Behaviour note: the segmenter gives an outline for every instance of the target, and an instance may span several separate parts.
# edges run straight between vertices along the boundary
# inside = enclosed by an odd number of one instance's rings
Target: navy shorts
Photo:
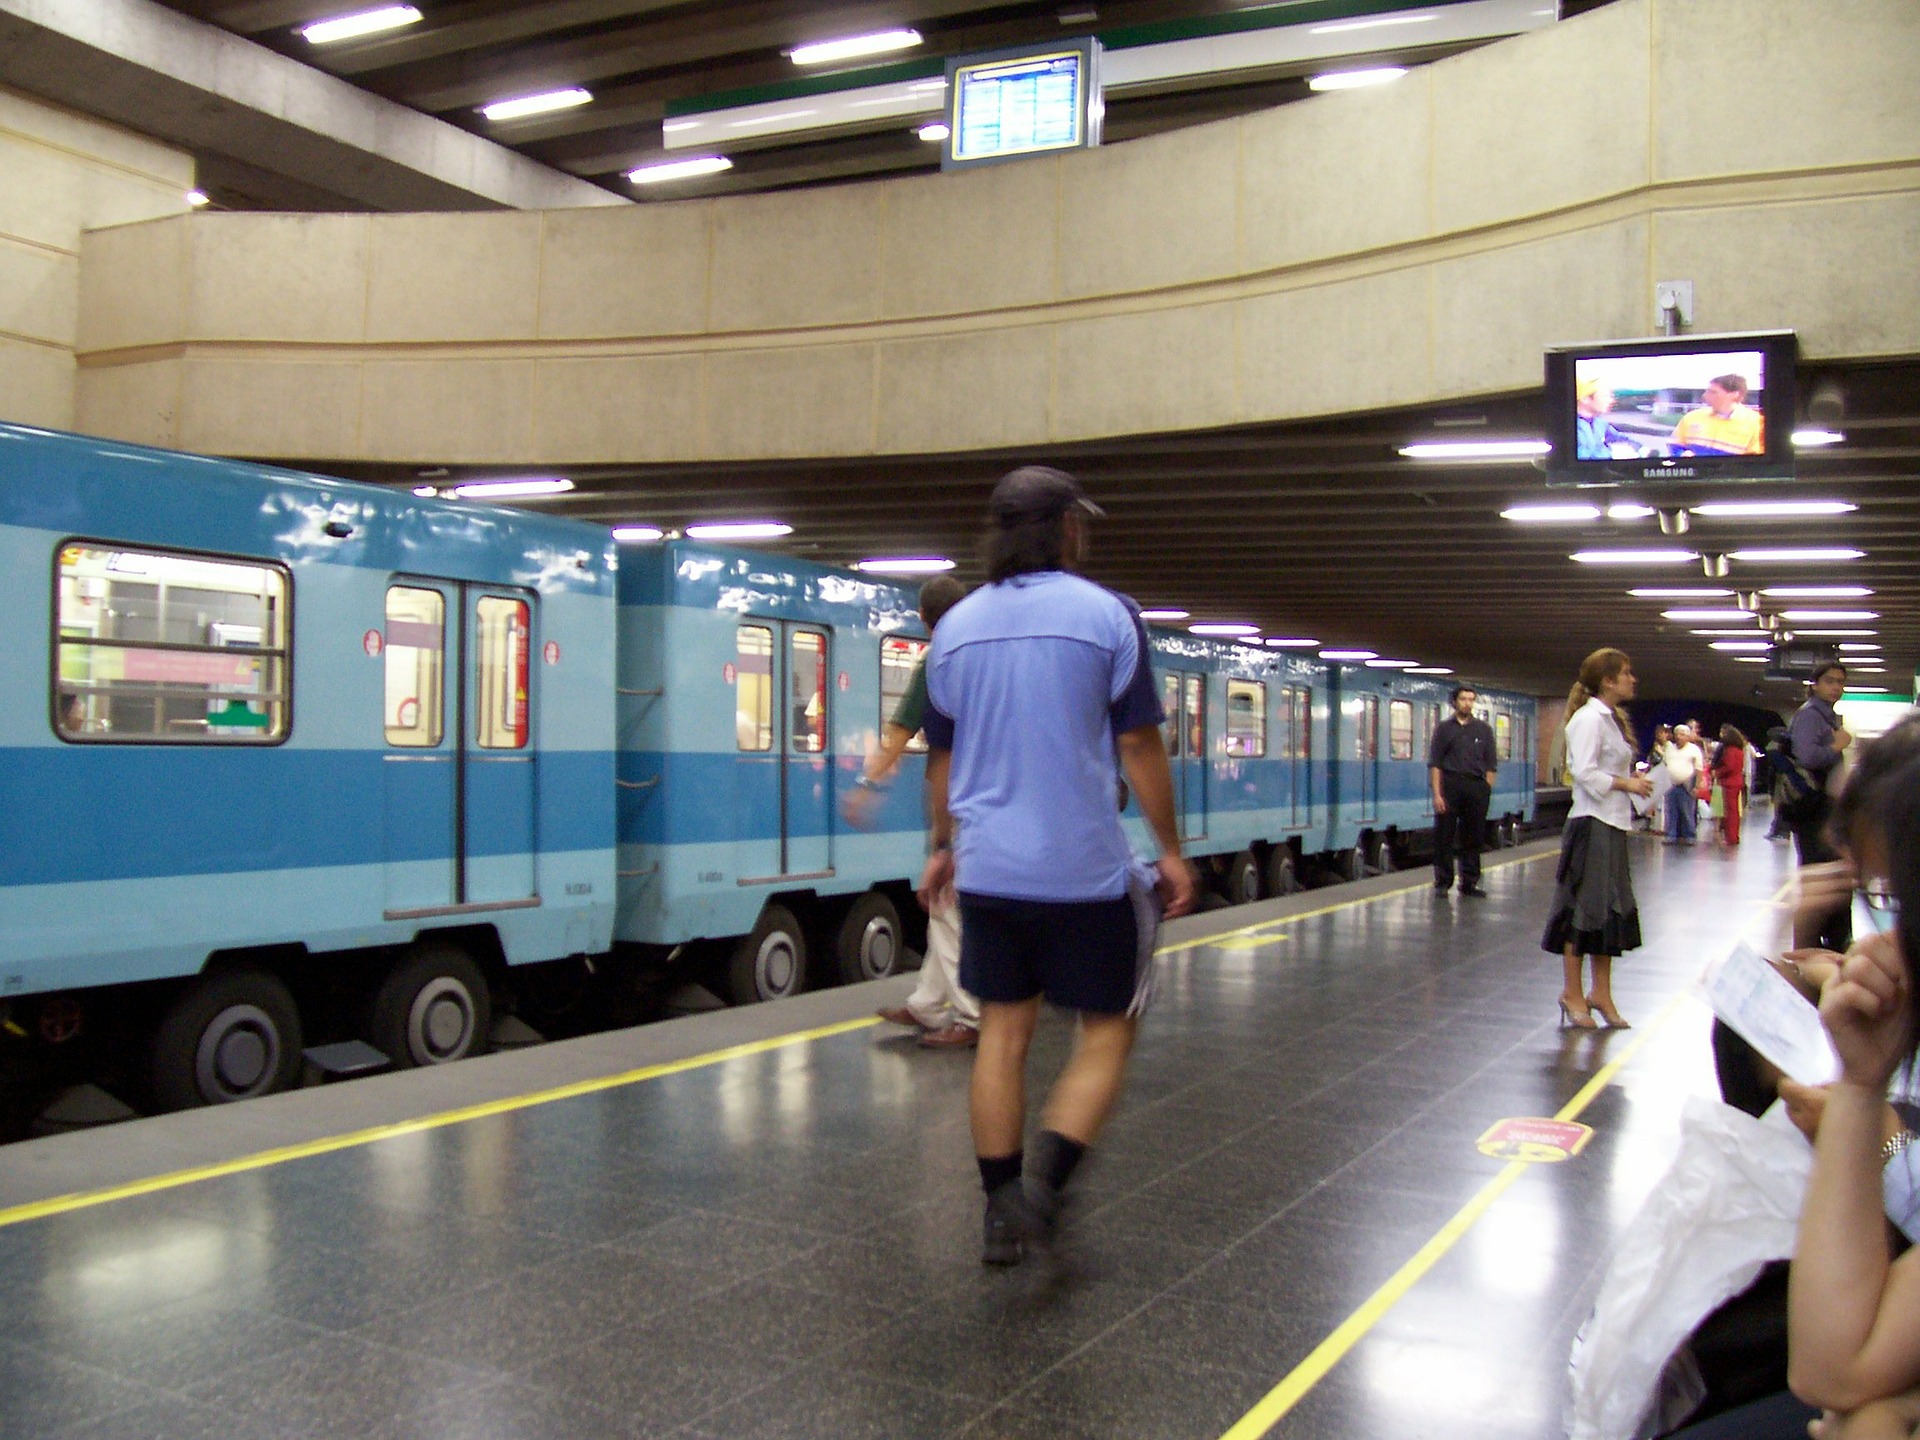
[[[1019,1003],[1042,994],[1053,1005],[1076,1011],[1137,1016],[1143,1013],[1151,997],[1159,908],[1156,892],[1134,885],[1125,897],[1102,901],[1046,902],[959,893],[958,900],[962,924],[960,985],[985,1003]]]

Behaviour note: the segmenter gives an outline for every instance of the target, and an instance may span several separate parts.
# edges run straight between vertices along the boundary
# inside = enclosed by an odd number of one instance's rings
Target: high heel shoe
[[[1592,1031],[1600,1028],[1589,1010],[1576,1014],[1571,1010],[1567,1001],[1562,997],[1559,1001],[1560,1023],[1562,1028],[1573,1028],[1579,1030]]]
[[[1590,996],[1586,997],[1589,1014],[1597,1012],[1609,1028],[1623,1029],[1632,1028],[1631,1024],[1622,1017],[1615,1006],[1604,1005]]]

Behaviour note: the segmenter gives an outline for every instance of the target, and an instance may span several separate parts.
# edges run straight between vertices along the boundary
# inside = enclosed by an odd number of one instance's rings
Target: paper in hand
[[[1840,1067],[1816,1008],[1747,941],[1742,940],[1723,958],[1710,964],[1700,978],[1699,990],[1718,1017],[1790,1078],[1809,1086],[1825,1085],[1837,1079]]]

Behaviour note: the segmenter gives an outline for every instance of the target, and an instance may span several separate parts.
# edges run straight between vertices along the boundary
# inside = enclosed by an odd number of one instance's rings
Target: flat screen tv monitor
[[[943,147],[943,168],[952,169],[1099,144],[1101,108],[1098,41],[1086,38],[1048,46],[953,58],[947,64],[948,135]]]
[[[1547,465],[1550,484],[1599,485],[1669,481],[1688,483],[1793,478],[1797,350],[1794,331],[1696,335],[1557,347],[1545,353],[1545,382],[1550,454]]]

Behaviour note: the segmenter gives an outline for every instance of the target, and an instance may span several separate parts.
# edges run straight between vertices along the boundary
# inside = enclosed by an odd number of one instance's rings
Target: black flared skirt
[[[1631,882],[1630,835],[1589,815],[1570,820],[1564,830],[1552,914],[1542,939],[1542,949],[1561,955],[1570,944],[1577,954],[1615,956],[1642,945],[1637,905]]]

